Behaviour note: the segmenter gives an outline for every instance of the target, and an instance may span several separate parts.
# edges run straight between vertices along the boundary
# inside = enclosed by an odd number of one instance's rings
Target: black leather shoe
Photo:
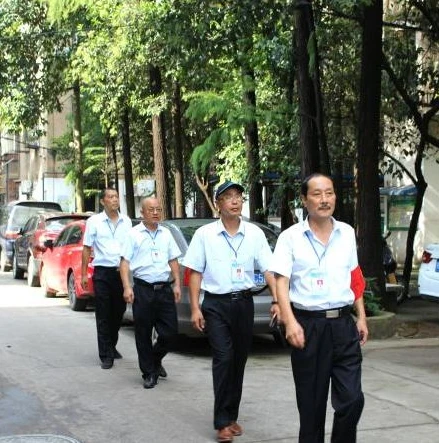
[[[101,364],[101,368],[104,369],[110,369],[113,365],[113,359],[108,358],[103,360],[102,360]]]
[[[150,375],[145,378],[143,385],[145,389],[149,389],[154,388],[157,383],[158,379],[158,376],[156,375]]]
[[[118,351],[117,349],[114,349],[114,359],[122,359],[123,357]]]
[[[165,369],[161,364],[159,370],[159,375],[160,377],[165,378],[167,377],[167,373]]]

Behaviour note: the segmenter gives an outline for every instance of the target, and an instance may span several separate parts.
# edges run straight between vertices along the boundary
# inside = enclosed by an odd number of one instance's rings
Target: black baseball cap
[[[217,187],[215,194],[215,200],[217,200],[222,193],[231,188],[235,188],[239,190],[241,193],[244,192],[244,187],[241,185],[237,183],[230,181],[226,181]]]

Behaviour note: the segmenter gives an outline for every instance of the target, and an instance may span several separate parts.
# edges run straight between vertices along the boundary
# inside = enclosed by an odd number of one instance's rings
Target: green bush
[[[381,310],[382,312],[381,297],[375,278],[366,278],[366,286],[363,297],[364,297],[366,316],[370,317],[378,315]]]

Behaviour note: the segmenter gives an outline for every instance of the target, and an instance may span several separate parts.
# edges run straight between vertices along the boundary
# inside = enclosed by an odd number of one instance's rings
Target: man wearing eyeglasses
[[[255,287],[254,278],[254,270],[258,269],[263,272],[276,304],[274,276],[267,271],[272,254],[264,233],[260,228],[241,219],[244,187],[237,183],[226,181],[217,188],[215,195],[216,204],[220,214],[219,220],[200,227],[195,233],[183,261],[184,265],[190,269],[189,288],[191,307],[191,318],[194,328],[207,334],[212,349],[213,357],[212,371],[215,401],[214,406],[214,427],[217,431],[217,442],[229,442],[243,433],[243,427],[237,422],[242,392],[244,372],[248,354],[252,340],[254,316],[254,307],[251,289]],[[204,289],[204,298],[201,308],[199,301],[200,289]],[[277,312],[277,306],[273,305],[273,312]]]
[[[158,381],[159,376],[166,378],[167,374],[162,365],[162,361],[168,351],[170,341],[178,332],[177,314],[175,303],[180,301],[181,293],[179,265],[177,259],[181,253],[170,231],[159,224],[161,217],[162,210],[157,199],[152,197],[143,199],[141,210],[143,222],[133,227],[125,243],[120,266],[120,272],[124,289],[124,298],[127,303],[132,303],[135,332],[135,336],[139,365],[142,374],[144,389],[154,388]],[[158,335],[154,345],[152,341],[152,331],[154,327]]]

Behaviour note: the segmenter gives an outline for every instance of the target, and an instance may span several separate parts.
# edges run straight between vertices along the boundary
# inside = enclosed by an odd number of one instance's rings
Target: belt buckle
[[[238,300],[240,298],[241,294],[239,291],[234,291],[236,292],[232,292],[230,293],[231,299],[232,300]]]
[[[154,292],[155,290],[159,290],[162,289],[164,285],[162,284],[154,284],[153,287]]]
[[[339,318],[340,316],[340,310],[338,309],[334,309],[332,310],[327,310],[326,313],[325,317],[330,319]]]

